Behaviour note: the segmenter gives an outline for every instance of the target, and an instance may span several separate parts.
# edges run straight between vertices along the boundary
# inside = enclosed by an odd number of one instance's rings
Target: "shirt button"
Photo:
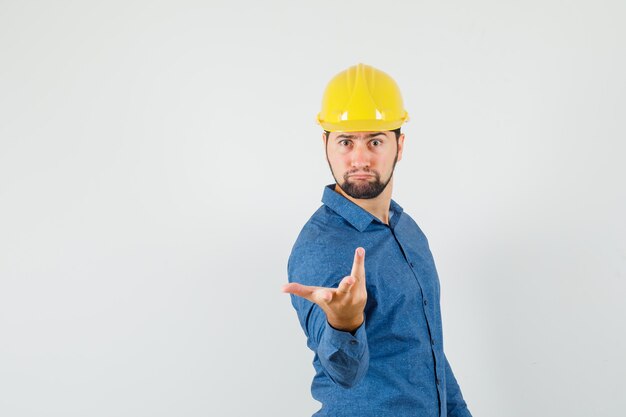
[[[423,305],[425,305],[429,304],[428,303],[427,299],[426,301],[425,299],[423,303],[425,304]]]
[[[414,264],[415,263],[411,262],[409,263],[412,268],[414,267]]]
[[[350,344],[355,345],[358,343],[356,340],[350,340]]]
[[[433,339],[431,339],[431,345],[434,346],[435,344],[435,340]]]
[[[439,385],[440,383],[439,379],[437,377],[436,379],[436,384]]]

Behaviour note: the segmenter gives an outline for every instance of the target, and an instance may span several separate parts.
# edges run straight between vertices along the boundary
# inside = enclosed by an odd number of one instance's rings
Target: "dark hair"
[[[401,134],[401,129],[400,127],[391,131],[395,133],[396,140],[398,140],[398,139]],[[327,141],[330,133],[330,132],[325,130],[324,129],[324,134],[325,134]]]

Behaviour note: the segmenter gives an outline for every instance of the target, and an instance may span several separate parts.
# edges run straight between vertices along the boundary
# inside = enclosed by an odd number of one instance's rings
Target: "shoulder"
[[[396,227],[396,231],[401,233],[415,243],[419,245],[423,245],[428,247],[428,240],[425,233],[415,220],[407,213],[403,212],[401,217]]]
[[[342,242],[349,240],[352,227],[345,222],[342,218],[323,204],[310,218],[305,224],[299,234],[292,248],[288,261],[288,277],[290,282],[298,282],[309,285],[332,286],[346,274],[338,256]]]
[[[342,240],[352,233],[357,231],[341,217],[325,205],[321,205],[303,226],[292,248],[292,255],[305,253],[312,250],[318,251],[324,249],[331,252],[336,245],[338,240]]]

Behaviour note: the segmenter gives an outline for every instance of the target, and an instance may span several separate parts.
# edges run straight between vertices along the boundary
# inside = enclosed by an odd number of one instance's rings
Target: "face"
[[[396,162],[401,161],[404,137],[402,133],[396,142],[394,131],[384,131],[382,132],[331,132],[327,140],[324,134],[327,160],[334,178],[339,187],[347,194],[356,199],[370,199],[375,198],[383,192],[391,180]]]

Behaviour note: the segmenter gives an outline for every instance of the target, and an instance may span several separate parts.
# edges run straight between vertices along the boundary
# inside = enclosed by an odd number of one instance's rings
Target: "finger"
[[[297,283],[290,283],[283,285],[282,290],[283,292],[292,294],[312,301],[312,297],[314,292],[317,287],[308,286]]]
[[[362,247],[358,247],[355,252],[354,260],[352,270],[350,275],[354,277],[358,280],[365,280],[365,270],[364,261],[365,251]]]
[[[319,305],[321,301],[321,303],[328,303],[332,301],[333,295],[333,291],[324,288],[320,288],[316,293],[316,294],[319,298],[319,302],[316,303]]]
[[[320,307],[331,302],[334,296],[336,289],[323,287],[316,287],[311,296],[310,300],[320,306]]]
[[[349,294],[350,290],[352,286],[355,282],[355,278],[351,276],[347,276],[342,279],[336,291],[336,293],[343,294]]]
[[[282,292],[288,293],[307,299],[307,300],[317,304],[329,303],[332,299],[333,293],[332,295],[333,290],[328,288],[322,287],[312,286],[308,286],[297,283],[290,283],[283,285]]]

